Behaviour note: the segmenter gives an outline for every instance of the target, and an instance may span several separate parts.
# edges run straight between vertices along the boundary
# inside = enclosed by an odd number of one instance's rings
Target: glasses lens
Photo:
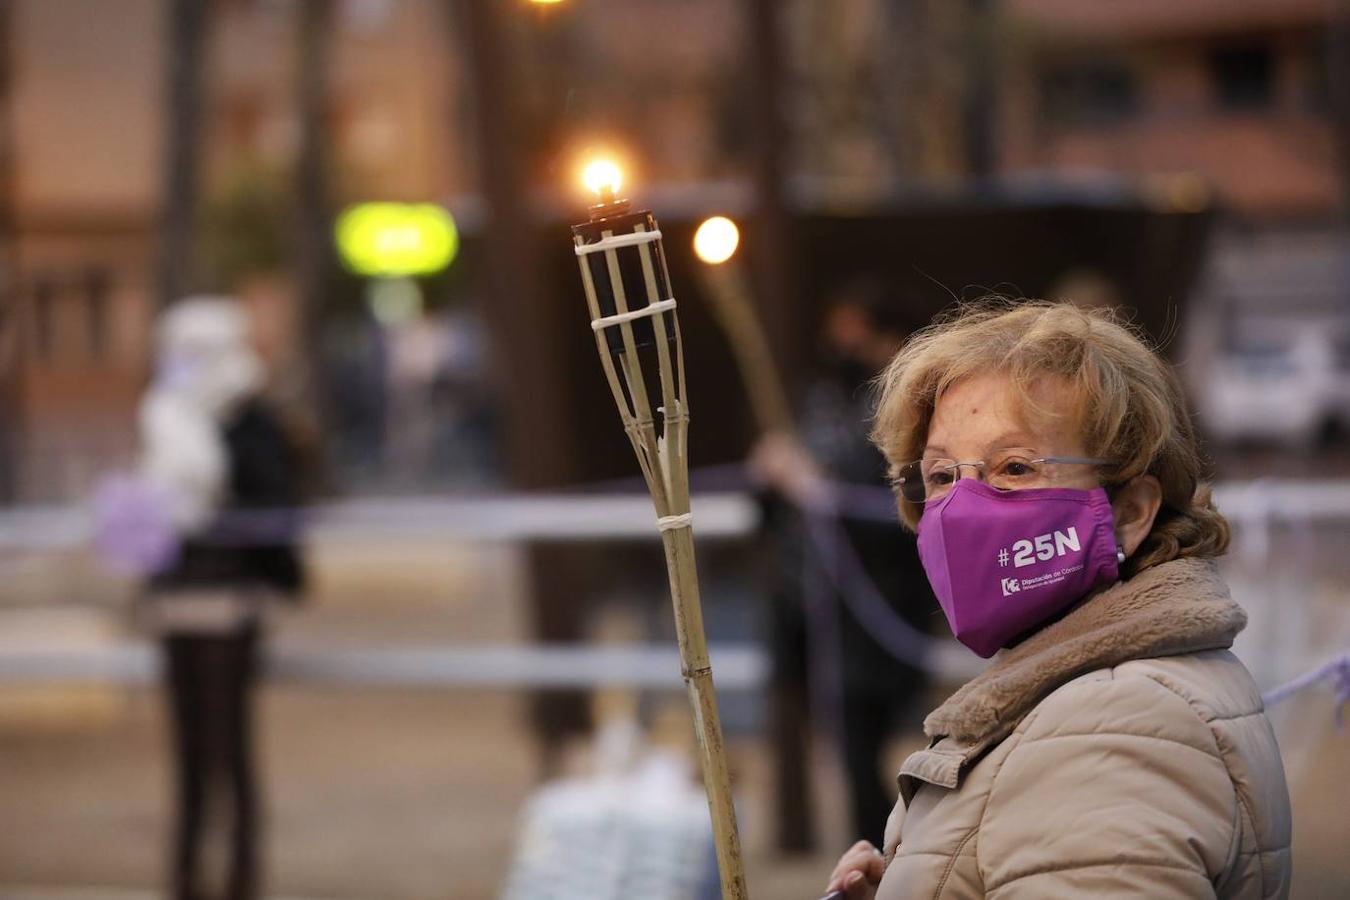
[[[919,504],[938,500],[947,493],[956,479],[956,469],[954,461],[935,459],[917,461],[898,467],[894,484],[906,501]]]
[[[917,461],[900,466],[897,470],[894,481],[894,486],[905,500],[912,503],[925,503],[925,488],[921,463]]]
[[[958,477],[957,467],[955,461],[946,459],[931,459],[921,461],[926,502],[931,502],[940,499],[951,489]]]
[[[991,460],[987,470],[987,477],[989,485],[1001,490],[1016,490],[1047,485],[1049,464],[1032,458],[1025,454],[1005,454]]]

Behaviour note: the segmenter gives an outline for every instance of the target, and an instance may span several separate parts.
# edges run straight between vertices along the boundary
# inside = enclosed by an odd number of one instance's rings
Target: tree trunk
[[[561,375],[568,363],[557,333],[575,324],[581,309],[563,309],[560,303],[549,302],[539,280],[540,260],[535,223],[530,212],[520,143],[519,86],[515,80],[514,50],[502,16],[508,5],[470,0],[451,1],[451,22],[460,26],[462,45],[472,79],[480,192],[486,204],[483,256],[486,277],[478,306],[493,340],[493,364],[506,406],[504,437],[508,476],[520,488],[557,487],[576,475],[576,443],[573,432],[577,426]],[[557,240],[569,240],[564,231]]]
[[[15,202],[15,177],[12,112],[13,0],[0,0],[0,503],[17,500],[22,437],[24,357],[26,335],[18,288],[17,229]]]
[[[300,126],[300,142],[296,168],[296,225],[297,241],[295,262],[300,373],[297,393],[307,413],[299,424],[312,441],[320,441],[330,417],[326,414],[328,404],[323,390],[321,328],[325,304],[333,285],[334,257],[332,233],[333,211],[329,188],[330,158],[330,113],[328,78],[334,7],[333,0],[307,0],[299,5],[297,27],[296,96]]]
[[[567,386],[567,355],[561,335],[585,319],[578,285],[573,309],[545,294],[539,279],[540,250],[527,196],[521,140],[517,55],[503,18],[511,4],[473,0],[449,0],[447,15],[466,59],[473,89],[479,190],[484,200],[483,280],[477,287],[478,308],[490,335],[493,368],[504,410],[502,433],[504,468],[512,485],[519,488],[557,487],[576,478],[578,462],[576,429],[584,427]],[[574,546],[533,542],[527,556],[533,638],[548,643],[577,641],[585,633],[587,579]],[[557,691],[532,693],[530,707],[544,777],[555,775],[567,739],[589,729],[589,708],[584,691]],[[566,231],[559,231],[557,241],[568,241]]]
[[[970,0],[972,45],[969,63],[970,71],[966,109],[965,129],[967,141],[967,156],[970,175],[978,182],[987,181],[995,175],[997,164],[996,107],[996,53],[995,16],[992,0]]]
[[[753,135],[753,178],[755,194],[755,230],[747,236],[747,255],[752,266],[757,304],[776,357],[780,373],[800,371],[807,354],[800,299],[792,288],[796,281],[791,270],[794,242],[784,183],[789,158],[787,129],[784,122],[782,85],[784,80],[781,0],[748,0],[746,6],[749,46],[749,73]]]
[[[208,4],[199,0],[167,0],[165,95],[167,99],[165,174],[161,233],[158,302],[162,309],[195,288],[196,224],[200,191],[198,182],[201,160],[204,54],[208,24]]]
[[[1327,34],[1327,79],[1331,117],[1338,153],[1342,193],[1343,216],[1350,220],[1350,0],[1338,0],[1334,7]]]

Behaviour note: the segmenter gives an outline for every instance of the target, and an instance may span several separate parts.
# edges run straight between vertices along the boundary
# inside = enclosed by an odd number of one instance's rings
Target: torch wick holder
[[[589,220],[595,222],[614,217],[627,214],[631,205],[627,198],[618,198],[612,190],[607,189],[600,191],[600,199],[598,203],[588,208]]]

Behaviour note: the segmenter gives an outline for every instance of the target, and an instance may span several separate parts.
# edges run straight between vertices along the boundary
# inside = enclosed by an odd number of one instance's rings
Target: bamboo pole
[[[756,312],[743,269],[733,259],[724,263],[701,266],[701,275],[712,310],[729,343],[761,434],[777,432],[791,433],[794,428],[788,395],[774,361],[765,329]]]
[[[612,200],[594,211],[591,224],[573,227],[581,275],[601,363],[625,428],[651,494],[665,555],[683,675],[690,702],[712,826],[723,900],[748,900],[727,759],[702,616],[690,510],[687,443],[689,417],[681,340],[673,296],[669,298],[669,279],[654,218],[648,213],[629,214],[626,202]],[[642,349],[653,345],[655,368],[655,373],[644,372]],[[641,276],[636,283],[625,281],[623,259]],[[659,388],[660,407],[653,407],[651,392]],[[640,336],[638,322],[650,325]]]
[[[684,679],[693,713],[701,766],[713,829],[723,900],[740,900],[747,897],[741,851],[726,755],[717,704],[712,670],[707,650],[696,571],[692,527],[662,531]]]

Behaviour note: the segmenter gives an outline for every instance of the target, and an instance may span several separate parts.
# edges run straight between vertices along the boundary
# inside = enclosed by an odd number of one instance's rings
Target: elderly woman
[[[890,818],[882,850],[862,841],[841,858],[826,889],[850,898],[1249,898],[1287,897],[1290,883],[1290,810],[1280,753],[1255,683],[1229,648],[1246,621],[1212,561],[1228,546],[1228,527],[1200,483],[1201,459],[1180,387],[1171,369],[1132,332],[1106,314],[1048,302],[977,306],[914,337],[885,371],[873,437],[889,460],[903,520],[917,530],[922,563],[957,639],[993,663],[926,718],[929,747],[910,756],[899,771],[901,798]]]

